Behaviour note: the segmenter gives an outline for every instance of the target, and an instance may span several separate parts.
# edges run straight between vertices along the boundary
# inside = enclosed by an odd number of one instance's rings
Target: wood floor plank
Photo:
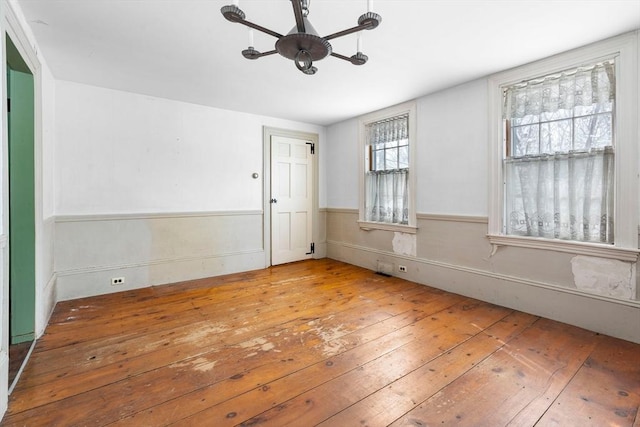
[[[290,386],[271,387],[269,392],[281,391],[274,399],[283,403],[272,405],[271,409],[245,421],[240,425],[286,425],[290,423],[300,423],[300,425],[314,425],[326,419],[332,414],[341,410],[412,371],[429,359],[435,357],[480,332],[483,328],[500,320],[509,314],[510,310],[478,302],[470,303],[464,302],[414,324],[411,339],[392,351],[372,353],[377,357],[369,362],[353,366],[349,371],[334,379],[327,375],[323,376],[323,382],[313,389],[288,400],[281,392],[288,393]],[[219,422],[224,421],[207,413],[184,421],[184,425],[209,419]],[[302,385],[296,385],[293,389],[300,390]],[[464,311],[468,316],[459,316]],[[291,380],[285,377],[284,381]]]
[[[606,425],[625,426],[632,426],[637,419],[640,402],[640,355],[638,351],[638,345],[604,336],[601,336],[595,349],[582,366],[570,383],[558,396],[536,425],[541,426],[562,426],[571,423],[587,426],[602,426]]]
[[[347,318],[341,318],[339,328],[335,326],[334,318],[322,319],[307,317],[298,326],[289,330],[278,329],[270,336],[261,336],[229,346],[194,356],[120,381],[114,381],[98,389],[93,389],[81,394],[73,394],[65,400],[52,400],[47,406],[51,412],[57,412],[71,404],[76,408],[88,410],[95,406],[96,396],[109,397],[101,408],[102,416],[99,422],[112,422],[126,414],[121,406],[123,399],[128,406],[145,409],[231,377],[242,375],[267,361],[281,361],[288,352],[290,345],[297,345],[308,349],[297,357],[305,364],[309,364],[307,358],[313,354],[309,349],[309,344],[320,343],[316,357],[321,357],[328,350],[334,352],[339,347],[338,339],[349,330],[343,321]],[[171,389],[154,390],[150,395],[148,384],[162,384],[171,383]],[[357,313],[358,318],[363,320],[377,315],[375,311],[368,315]],[[24,410],[24,418],[35,418],[34,412],[40,411]],[[36,418],[38,422],[54,422],[45,414],[43,419]],[[125,398],[116,399],[124,393],[128,394]],[[319,335],[328,334],[323,340]],[[289,361],[292,357],[287,356],[285,360]],[[322,323],[323,327],[313,327]],[[336,333],[336,328],[344,331]],[[23,403],[31,405],[31,400]],[[220,361],[226,362],[223,366]],[[390,317],[384,313],[385,318]]]
[[[145,425],[157,425],[158,423],[178,421],[204,410],[209,410],[196,417],[208,420],[213,417],[219,425],[237,423],[238,419],[247,418],[271,407],[267,400],[274,381],[280,384],[281,389],[294,391],[299,387],[312,387],[315,381],[326,381],[327,366],[332,376],[362,364],[384,351],[390,351],[412,337],[412,325],[428,316],[448,308],[464,299],[451,295],[443,298],[438,298],[393,317],[348,334],[334,338],[330,328],[318,328],[319,335],[326,338],[311,348],[306,343],[289,352],[282,352],[286,357],[255,369],[244,372],[241,378],[230,378],[225,381],[165,403],[136,414],[129,420],[124,420],[123,425],[131,423]]]
[[[91,337],[74,336],[75,340],[82,340],[78,343],[51,348],[41,356],[42,363],[34,367],[30,367],[30,382],[23,385],[26,387],[34,385],[40,376],[47,373],[61,375],[57,370],[72,366],[75,370],[85,365],[89,370],[98,364],[115,363],[120,359],[130,358],[168,346],[179,345],[194,338],[193,329],[199,330],[197,337],[204,335],[207,330],[214,334],[230,331],[238,338],[238,331],[246,324],[254,323],[259,319],[259,323],[265,327],[285,321],[281,310],[288,308],[286,316],[292,313],[299,313],[303,306],[307,308],[319,305],[333,312],[340,312],[340,306],[349,302],[349,298],[357,298],[359,303],[370,301],[382,301],[383,295],[394,292],[396,284],[381,289],[361,290],[355,287],[348,291],[340,288],[341,281],[337,281],[333,288],[339,297],[339,301],[327,294],[329,290],[328,286],[323,287],[322,292],[314,296],[308,292],[302,297],[295,300],[272,298],[269,302],[237,301],[233,304],[229,304],[225,301],[194,313],[193,307],[187,307],[185,315],[173,320],[150,318],[154,325],[142,327],[108,338],[104,336],[94,341]],[[403,292],[408,296],[417,293],[439,295],[424,287],[408,289]],[[173,313],[182,313],[175,306],[171,308]],[[65,334],[59,332],[60,340],[66,340]],[[388,303],[390,310],[394,310],[392,301]],[[195,303],[194,307],[204,307]],[[256,334],[260,330],[254,328]],[[342,287],[348,286],[342,282]]]
[[[67,389],[55,389],[39,388],[30,393],[28,399],[19,400],[13,398],[11,411],[25,411],[25,417],[32,417],[29,408],[38,405],[43,401],[55,401],[48,406],[53,408],[56,400],[70,396],[69,399],[61,401],[61,405],[68,405],[70,398],[74,406],[93,405],[92,391],[101,384],[98,382],[101,378],[110,383],[100,390],[101,395],[119,395],[121,384],[108,372],[100,376],[99,370],[89,372],[87,381],[82,384],[65,380],[61,382]],[[227,360],[235,356],[241,359],[248,357],[268,343],[264,338],[257,337],[247,342],[243,341],[237,329],[228,333],[236,340],[224,339],[224,349],[213,349],[209,352],[202,351],[188,360],[170,364],[172,353],[159,360],[161,365],[166,364],[172,369],[195,366],[196,370],[202,369],[202,365],[208,365],[215,357],[216,361],[220,359]],[[393,292],[393,303],[387,302],[382,296],[390,292],[391,286],[385,286],[384,289],[375,289],[361,294],[367,297],[350,300],[354,308],[365,306],[369,310],[379,309],[388,318],[388,310],[407,310],[401,307],[402,297],[399,298],[397,292]],[[164,391],[155,392],[151,398],[144,390],[138,401],[136,392],[128,392],[128,399],[143,408],[157,403],[158,399],[168,400],[176,396]],[[143,375],[131,376],[129,372],[121,370],[121,374],[129,376],[128,383],[139,384],[162,381],[168,369],[161,371],[146,371]],[[432,292],[423,287],[415,287],[403,292],[413,301],[409,302],[414,306],[421,303],[419,294],[439,296],[440,292]],[[202,387],[208,383],[193,381],[189,376],[182,377],[187,383],[183,388],[176,387],[176,380],[172,380],[172,393],[187,393],[189,387],[196,388]],[[307,327],[309,320],[313,320],[319,313],[307,310],[294,315],[304,320],[301,331],[294,331],[295,334],[311,328]],[[217,382],[226,374],[232,376],[238,372],[225,372],[217,369],[217,376],[202,381]],[[257,323],[258,327],[246,332],[255,337],[256,332],[270,325],[262,318]],[[335,310],[336,303],[331,304],[331,308],[327,310],[326,301],[322,303],[323,311],[331,313],[331,317],[340,310]],[[121,406],[117,405],[111,412],[112,417],[117,410],[117,417],[122,415]],[[78,401],[74,401],[75,395],[82,391],[87,392]],[[276,321],[279,328],[284,316],[281,312]],[[144,369],[151,363],[145,360],[140,360]],[[352,315],[362,318],[367,317],[357,312]],[[197,346],[208,347],[201,340]],[[88,390],[78,390],[78,387],[88,386]],[[129,360],[126,365],[129,370],[132,365]],[[280,328],[273,332],[278,334],[282,332]],[[196,332],[200,340],[205,337]],[[304,303],[306,299],[295,297]],[[154,362],[158,363],[158,358],[154,356]],[[243,357],[237,355],[244,352]],[[106,416],[102,421],[110,419]],[[187,350],[183,354],[190,354]]]
[[[192,358],[213,352],[217,354],[218,359],[226,360],[238,352],[238,348],[253,348],[252,343],[271,342],[270,334],[277,336],[290,329],[298,333],[296,326],[304,318],[312,320],[327,313],[326,304],[314,305],[306,304],[307,309],[299,314],[278,312],[273,316],[261,316],[260,321],[249,327],[242,327],[247,321],[241,320],[238,324],[231,326],[216,322],[202,321],[181,329],[177,334],[175,330],[165,331],[157,337],[153,335],[131,342],[117,343],[112,346],[106,345],[102,354],[93,349],[83,357],[80,353],[80,361],[88,360],[84,366],[75,364],[70,368],[53,371],[45,375],[31,375],[46,385],[29,394],[29,398],[22,401],[15,400],[12,409],[16,411],[26,410],[39,405],[43,401],[53,401],[96,388],[123,379],[159,368],[187,357]],[[394,310],[405,310],[427,301],[429,297],[440,297],[439,293],[432,293],[425,289],[416,288],[405,293],[412,299],[404,304],[397,296],[367,301],[361,300],[352,300],[350,306],[353,310],[340,317],[340,332],[346,334],[352,329],[361,328],[364,321],[377,322],[391,316],[388,312],[390,298],[394,300]],[[91,380],[74,382],[73,377],[89,376]],[[355,308],[366,305],[367,309],[366,314],[360,314]],[[341,311],[331,309],[332,316]],[[31,381],[26,383],[33,387],[38,386]],[[50,357],[42,360],[49,362]],[[339,334],[335,329],[333,335]],[[332,323],[330,319],[324,323]]]
[[[470,369],[453,380],[428,399],[406,413],[401,420],[393,425],[453,425],[467,426],[486,425],[534,425],[540,416],[549,406],[555,396],[566,386],[595,346],[595,333],[542,319]]]
[[[76,344],[80,337],[84,342],[101,329],[99,337],[103,338],[107,333],[113,336],[138,332],[140,323],[146,323],[150,329],[155,325],[159,327],[170,322],[177,322],[181,324],[188,324],[190,318],[196,318],[203,315],[197,310],[225,305],[232,301],[235,304],[242,305],[244,301],[250,300],[252,304],[244,307],[249,308],[253,306],[260,307],[263,300],[275,297],[286,291],[290,279],[300,284],[308,283],[313,284],[317,279],[317,274],[304,274],[287,278],[283,276],[269,277],[269,281],[252,287],[245,285],[236,290],[232,287],[217,287],[210,289],[198,289],[197,293],[191,292],[184,295],[170,295],[159,298],[146,298],[142,301],[137,300],[126,304],[120,303],[115,311],[108,306],[98,318],[83,319],[76,315],[72,316],[72,320],[81,320],[80,325],[75,321],[72,328],[67,327],[68,322],[58,323],[50,326],[38,344],[36,351],[44,351],[57,347]],[[326,288],[334,288],[351,283],[351,278],[348,276],[335,278]],[[361,281],[362,287],[368,285],[367,281]],[[55,336],[55,340],[50,340],[50,336]]]
[[[267,425],[324,426],[441,425],[593,425],[638,425],[640,345],[600,336],[583,330],[373,272],[326,258],[259,270],[58,303],[49,324],[9,400],[9,408],[0,426],[60,426]]]
[[[322,338],[313,335],[312,324],[322,324],[325,331],[329,331],[334,339],[332,345],[338,350],[338,338],[353,331],[381,321],[391,316],[385,311],[379,310],[385,306],[385,299],[381,299],[382,305],[368,304],[368,310],[365,314],[355,311],[339,317],[335,316],[319,320],[309,320],[300,328],[300,319],[296,318],[285,323],[271,324],[263,321],[258,327],[219,330],[221,325],[194,324],[196,334],[193,328],[187,328],[184,334],[176,334],[170,335],[171,342],[166,335],[159,336],[157,340],[128,343],[130,347],[124,347],[118,351],[109,352],[120,357],[116,358],[103,357],[99,360],[79,368],[56,370],[45,376],[37,377],[41,386],[29,394],[29,400],[13,401],[12,410],[21,411],[49,402],[61,399],[162,367],[177,361],[187,363],[211,353],[215,353],[217,360],[229,360],[234,357],[238,357],[239,350],[251,350],[243,358],[272,345],[281,352],[282,343],[277,339],[280,335],[309,333],[305,335],[305,346],[312,346]],[[304,314],[310,319],[323,313],[309,309]],[[414,307],[417,302],[407,302],[406,309]],[[74,378],[90,378],[90,381],[73,381]],[[138,354],[135,346],[143,347],[145,351]],[[266,363],[265,357],[260,357],[260,363]],[[252,365],[246,365],[244,369],[252,368]],[[148,351],[151,346],[156,351]],[[420,297],[413,295],[414,300]],[[403,305],[397,302],[398,308]]]
[[[484,359],[512,341],[516,337],[533,324],[539,318],[528,314],[515,312],[492,325],[472,338],[463,342],[451,350],[441,354],[401,378],[373,393],[320,424],[326,426],[337,426],[348,425],[356,421],[365,426],[387,426],[413,409],[421,402],[431,397],[451,382],[471,369]]]

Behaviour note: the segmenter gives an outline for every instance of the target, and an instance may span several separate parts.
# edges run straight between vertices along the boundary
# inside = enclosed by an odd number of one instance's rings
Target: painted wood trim
[[[357,215],[359,214],[358,209],[348,208],[326,208],[327,213],[346,214],[352,214]]]
[[[477,223],[488,224],[488,217],[482,216],[451,215],[443,214],[418,214],[417,216],[418,220],[444,221],[450,222],[454,222]]]
[[[168,258],[153,260],[144,262],[98,266],[70,269],[56,272],[57,278],[83,274],[132,268],[148,267],[156,265],[160,265],[164,264],[207,260],[235,256],[239,256],[263,253],[264,249],[255,249],[246,251],[230,252],[212,255],[186,257]]]
[[[488,235],[489,242],[494,246],[494,250],[492,254],[501,246],[512,246],[537,249],[582,255],[613,259],[624,261],[637,262],[640,250],[628,249],[607,245],[592,243],[543,239],[527,237],[496,235]]]
[[[414,226],[397,224],[376,222],[362,221],[357,221],[361,230],[367,231],[380,230],[397,232],[413,234],[417,234],[418,227]]]
[[[406,102],[385,108],[358,117],[358,170],[359,206],[358,210],[359,222],[365,222],[365,176],[367,168],[365,164],[366,130],[366,125],[384,119],[405,114],[409,114],[409,170],[408,185],[409,189],[408,200],[408,227],[416,227],[417,208],[416,179],[416,155],[418,139],[417,136],[417,100],[413,99]],[[363,228],[380,229],[388,230],[388,228],[375,226],[379,223],[370,223],[374,226]],[[404,232],[415,233],[415,230]]]
[[[9,396],[8,386],[11,386],[8,384],[9,358],[8,352],[4,350],[0,350],[0,380],[3,385],[2,398],[0,401],[0,414],[4,415],[7,409],[8,405],[8,394]]]
[[[445,221],[452,222],[477,223],[488,224],[488,217],[484,216],[457,215],[441,214],[417,213],[416,216],[417,220]],[[359,214],[358,209],[346,208],[326,208],[326,212],[332,214],[350,214],[357,215]]]
[[[506,281],[513,282],[524,285],[536,287],[589,298],[640,309],[640,301],[618,299],[601,295],[588,293],[570,288],[566,288],[551,284],[493,272],[436,261],[422,258],[407,256],[372,248],[332,240],[328,240],[326,244],[331,245],[339,246],[355,250],[392,258],[405,260],[409,262],[416,262],[421,264],[434,266],[490,278],[500,281]]]
[[[58,276],[56,272],[53,272],[47,282],[44,288],[37,297],[39,304],[43,304],[43,317],[40,321],[36,316],[35,335],[38,340],[44,333],[55,308],[57,301],[56,285]]]
[[[97,214],[75,215],[60,215],[55,217],[55,223],[102,221],[135,220],[163,219],[182,218],[215,217],[213,216],[242,216],[246,215],[251,216],[256,216],[263,215],[263,210],[248,210],[244,211],[214,211],[192,212],[149,213],[115,214]]]

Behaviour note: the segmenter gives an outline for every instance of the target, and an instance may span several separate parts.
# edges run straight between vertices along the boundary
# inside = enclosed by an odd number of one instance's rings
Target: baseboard
[[[391,263],[394,267],[402,263],[407,269],[407,273],[399,273],[396,268],[392,268],[394,276],[466,296],[573,325],[604,334],[634,342],[640,343],[640,301],[619,300],[604,296],[588,294],[577,290],[471,268],[424,259],[397,255],[393,253],[342,242],[327,241],[327,257],[370,269],[375,270],[379,261]]]
[[[140,288],[222,275],[257,269],[265,268],[265,255],[262,249],[242,252],[221,254],[213,256],[208,256],[161,260],[144,263],[106,266],[57,272],[57,279],[56,288],[58,301],[80,298],[111,293]],[[110,284],[113,277],[124,277],[123,285],[114,286]]]
[[[315,259],[319,259],[326,258],[327,256],[327,243],[325,242],[317,242],[319,243],[315,243],[314,250],[315,251],[313,257]]]
[[[57,300],[56,290],[57,278],[57,274],[53,273],[47,282],[42,292],[42,298],[38,298],[38,302],[42,302],[45,306],[40,310],[37,311],[43,315],[36,318],[36,338],[41,337],[44,332],[55,307]]]

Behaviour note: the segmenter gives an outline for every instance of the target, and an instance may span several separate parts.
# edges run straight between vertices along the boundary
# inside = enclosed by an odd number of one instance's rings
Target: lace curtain
[[[408,224],[408,196],[407,192],[408,176],[409,171],[406,169],[401,170],[369,172],[366,177],[366,189],[367,193],[365,211],[365,221],[371,221],[402,224]]]
[[[615,93],[614,61],[606,62],[514,86],[505,92],[505,116],[511,141],[510,154],[504,161],[505,181],[506,234],[602,243],[613,243],[614,193],[613,108]]]
[[[365,220],[370,221],[400,224],[408,224],[408,180],[409,172],[408,168],[398,168],[396,161],[394,167],[388,166],[390,162],[372,160],[372,166],[365,176]],[[398,142],[408,139],[408,115],[403,115],[367,125],[367,148],[371,154],[373,147],[386,147],[385,153],[394,153],[398,156]]]

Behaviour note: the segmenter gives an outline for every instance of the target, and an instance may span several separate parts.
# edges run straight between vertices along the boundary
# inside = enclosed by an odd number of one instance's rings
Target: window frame
[[[493,254],[501,246],[512,246],[550,250],[636,262],[638,258],[638,141],[638,32],[632,32],[493,75],[488,79],[489,125],[489,175],[490,179],[488,239],[493,246]],[[614,106],[615,162],[615,193],[614,244],[592,243],[531,237],[514,236],[505,234],[504,211],[504,179],[503,160],[506,155],[506,143],[502,118],[503,89],[514,84],[588,64],[597,62],[614,57],[616,61],[616,101]]]
[[[416,122],[416,101],[411,101],[380,110],[361,116],[358,121],[358,153],[359,175],[359,216],[358,223],[360,228],[365,231],[374,230],[383,230],[415,234],[417,230],[416,221],[416,205],[415,152],[417,123]],[[409,117],[409,127],[408,150],[409,154],[408,203],[409,207],[408,218],[408,224],[399,224],[369,221],[365,221],[365,175],[368,170],[371,154],[367,147],[366,126],[375,122],[399,116],[407,113]]]

